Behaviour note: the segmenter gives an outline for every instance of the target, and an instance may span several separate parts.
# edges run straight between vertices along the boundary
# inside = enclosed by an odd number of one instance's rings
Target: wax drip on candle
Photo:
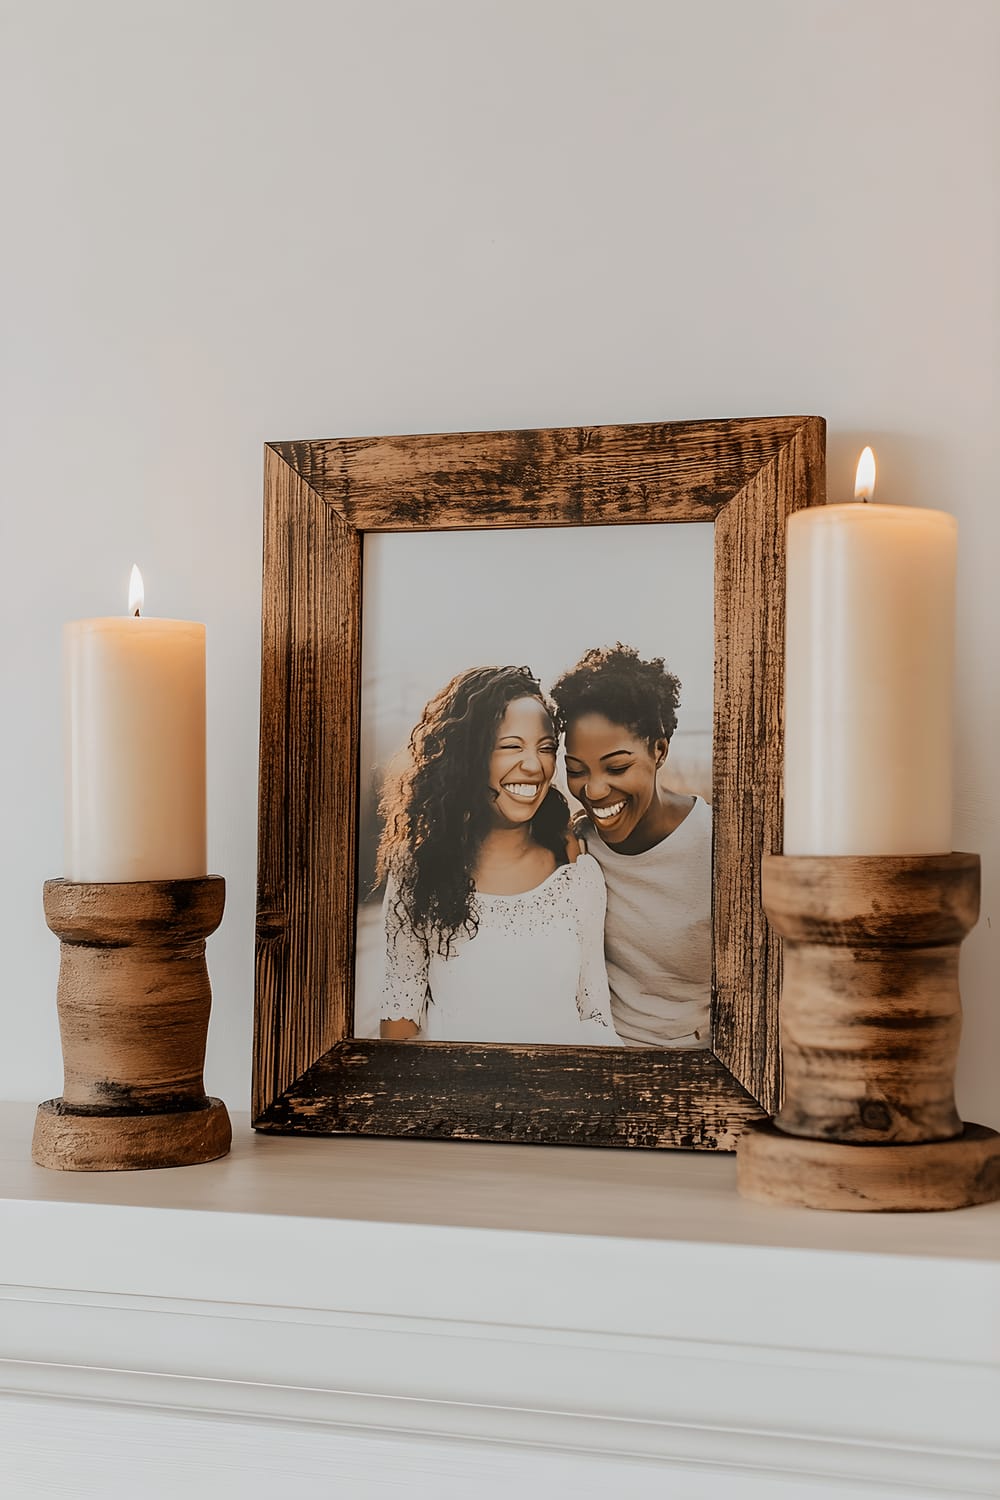
[[[871,446],[866,446],[860,456],[857,467],[854,493],[855,499],[867,503],[872,497],[875,485],[876,471],[875,458]]]
[[[128,612],[132,617],[139,618],[141,614],[141,608],[144,602],[144,587],[142,577],[137,565],[133,564],[129,582],[129,597]]]

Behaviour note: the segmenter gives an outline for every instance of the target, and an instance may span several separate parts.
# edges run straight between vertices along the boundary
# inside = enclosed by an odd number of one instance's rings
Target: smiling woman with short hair
[[[603,870],[607,888],[605,945],[614,1027],[622,1040],[639,1045],[687,1049],[709,1047],[711,978],[711,811],[703,799],[674,792],[667,783],[665,770],[679,702],[680,683],[661,658],[641,659],[634,648],[620,644],[590,651],[551,688],[559,723],[565,734],[567,785],[585,811],[574,829]]]
[[[385,788],[380,806],[384,822],[377,867],[387,883],[384,910],[386,943],[380,1033],[383,1038],[574,1044],[615,1042],[603,955],[604,885],[597,861],[582,853],[570,830],[567,803],[553,786],[558,738],[537,679],[524,667],[479,667],[458,675],[430,700],[410,738],[407,765]]]

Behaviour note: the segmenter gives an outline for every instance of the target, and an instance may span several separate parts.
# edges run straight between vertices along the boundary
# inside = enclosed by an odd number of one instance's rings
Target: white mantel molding
[[[547,1495],[734,1498],[1000,1495],[1000,1211],[995,1206],[948,1215],[875,1217],[764,1209],[736,1198],[732,1158],[410,1142],[258,1139],[238,1120],[236,1150],[226,1162],[169,1173],[47,1174],[27,1161],[32,1110],[12,1105],[0,1110],[5,1150],[0,1175],[0,1424],[12,1496],[260,1496],[314,1493],[317,1473],[341,1479],[318,1492],[354,1497]]]

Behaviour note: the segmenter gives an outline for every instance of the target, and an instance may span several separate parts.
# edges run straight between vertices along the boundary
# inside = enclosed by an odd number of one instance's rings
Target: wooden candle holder
[[[1000,1199],[1000,1134],[981,1126],[962,1123],[954,1104],[954,1076],[961,1023],[958,965],[960,944],[978,918],[980,863],[977,855],[955,853],[941,856],[765,856],[762,866],[763,906],[773,929],[783,938],[784,970],[780,1017],[784,1096],[776,1119],[751,1123],[738,1144],[738,1188],[747,1197],[824,1209],[911,1211],[955,1208]]]
[[[211,999],[204,940],[222,921],[225,880],[214,876],[199,879],[90,884],[51,880],[44,887],[44,916],[62,945],[57,997],[64,1066],[64,1095],[39,1105],[32,1144],[33,1161],[48,1168],[79,1171],[120,1170],[189,1165],[217,1159],[231,1148],[231,1126],[225,1104],[204,1094],[203,1072]]]

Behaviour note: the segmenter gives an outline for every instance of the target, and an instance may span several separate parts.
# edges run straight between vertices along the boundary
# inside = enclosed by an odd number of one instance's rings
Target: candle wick
[[[140,618],[140,609],[137,605],[133,612],[133,618]]]

